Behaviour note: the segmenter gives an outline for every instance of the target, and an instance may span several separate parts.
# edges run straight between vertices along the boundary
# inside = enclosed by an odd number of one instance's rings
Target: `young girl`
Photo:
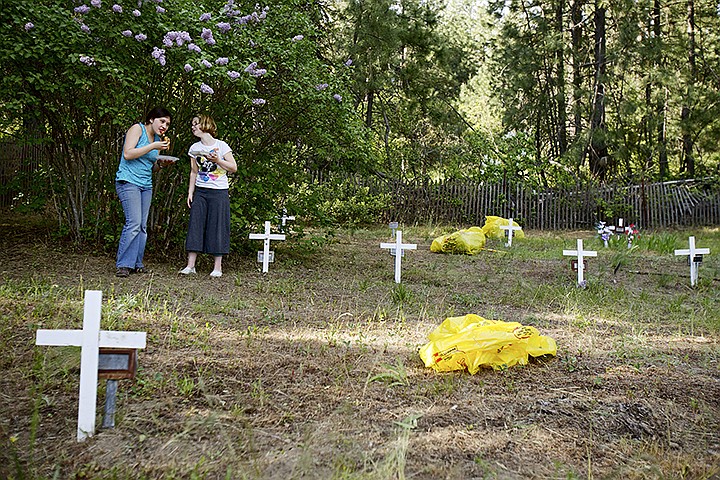
[[[192,120],[192,134],[201,139],[190,147],[189,152],[191,167],[187,204],[190,209],[190,217],[186,243],[188,258],[187,266],[178,273],[185,275],[196,274],[195,265],[198,253],[207,253],[214,256],[214,267],[210,277],[222,277],[222,258],[229,253],[230,239],[230,214],[228,174],[237,172],[237,166],[230,147],[223,141],[216,139],[217,131],[216,123],[210,116],[199,115]]]
[[[135,124],[127,131],[116,177],[116,190],[123,208],[125,220],[118,247],[116,259],[116,277],[126,277],[131,273],[146,273],[143,261],[147,237],[147,221],[152,198],[152,172],[169,163],[158,159],[158,150],[169,148],[169,141],[160,137],[170,128],[171,114],[166,108],[156,107],[147,114],[144,123]]]

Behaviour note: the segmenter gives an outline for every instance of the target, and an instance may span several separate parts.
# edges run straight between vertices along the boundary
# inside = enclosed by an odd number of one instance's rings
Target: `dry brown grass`
[[[116,279],[111,256],[83,255],[54,244],[39,227],[3,225],[0,232],[7,244],[0,254],[0,340],[3,351],[0,384],[0,475],[4,478],[345,478],[349,479],[524,478],[712,478],[720,473],[720,329],[717,257],[709,256],[702,268],[700,289],[689,290],[685,264],[672,256],[647,253],[630,257],[616,275],[609,251],[590,263],[591,289],[577,290],[566,260],[552,252],[572,246],[577,234],[590,238],[591,232],[559,234],[528,232],[529,241],[509,254],[487,251],[474,257],[432,255],[427,247],[440,229],[409,228],[403,238],[420,246],[405,256],[402,287],[393,284],[391,257],[378,246],[388,235],[386,229],[342,233],[314,252],[291,242],[277,247],[276,261],[263,276],[251,256],[231,258],[221,279],[209,279],[210,263],[200,264],[197,278],[178,278],[182,260],[170,264],[149,257],[150,275]],[[121,381],[115,430],[101,430],[85,443],[75,443],[79,356],[76,349],[34,346],[36,328],[79,328],[84,289],[104,290],[103,328],[148,331],[148,348],[140,353],[140,371],[135,381]],[[474,377],[462,372],[439,374],[423,367],[416,352],[431,330],[447,316],[468,313],[534,325],[558,342],[557,358],[503,371],[483,370]],[[705,238],[720,243],[717,232],[708,232]]]

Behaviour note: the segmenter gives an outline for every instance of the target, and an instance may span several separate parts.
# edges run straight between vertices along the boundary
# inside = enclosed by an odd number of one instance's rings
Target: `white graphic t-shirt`
[[[227,171],[223,169],[220,165],[207,159],[206,155],[215,150],[219,158],[223,158],[227,153],[232,151],[226,142],[217,139],[213,145],[205,145],[200,141],[193,144],[190,148],[188,153],[192,160],[196,162],[198,169],[195,185],[198,187],[214,189],[228,189],[229,185]]]

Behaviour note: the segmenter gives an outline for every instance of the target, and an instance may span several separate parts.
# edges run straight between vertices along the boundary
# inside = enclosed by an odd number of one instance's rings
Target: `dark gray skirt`
[[[189,224],[185,247],[188,252],[206,253],[215,256],[228,255],[230,246],[230,207],[228,189],[212,189],[196,187],[194,192],[193,201],[191,205]]]

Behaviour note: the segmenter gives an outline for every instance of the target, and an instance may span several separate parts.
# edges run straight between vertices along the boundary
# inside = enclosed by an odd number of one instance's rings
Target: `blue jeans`
[[[137,268],[144,268],[143,262],[144,252],[147,240],[147,222],[152,196],[152,188],[141,187],[128,182],[116,182],[116,190],[123,208],[125,220],[119,243],[116,260],[116,267]]]

